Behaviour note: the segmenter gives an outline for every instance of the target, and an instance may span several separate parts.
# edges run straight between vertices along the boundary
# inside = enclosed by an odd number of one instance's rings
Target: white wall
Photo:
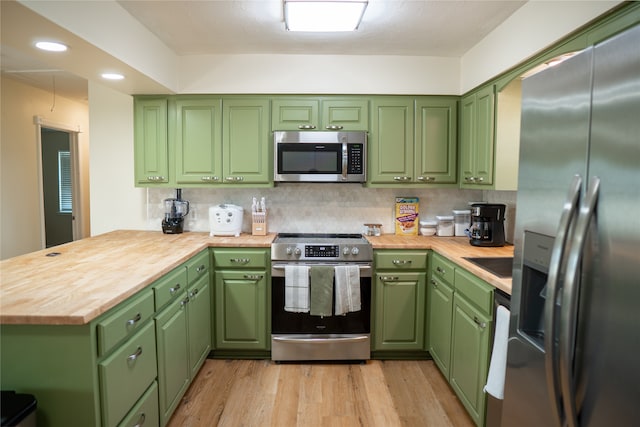
[[[43,230],[41,223],[41,203],[39,189],[39,159],[37,127],[34,123],[34,116],[38,116],[50,123],[56,123],[67,129],[81,130],[79,137],[79,154],[83,210],[89,215],[89,171],[89,115],[87,105],[56,96],[55,107],[52,112],[53,97],[51,92],[40,90],[3,76],[1,82],[1,118],[0,219],[0,260],[45,248],[42,240]],[[84,234],[88,235],[89,227],[88,220],[85,224]]]
[[[94,235],[118,229],[144,229],[146,221],[146,190],[134,187],[133,98],[96,83],[89,82],[89,115],[92,131],[90,156],[91,162],[90,180],[91,186],[91,234]]]

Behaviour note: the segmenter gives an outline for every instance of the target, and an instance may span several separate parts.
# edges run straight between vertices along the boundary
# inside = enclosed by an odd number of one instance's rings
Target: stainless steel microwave
[[[361,131],[275,131],[274,136],[274,181],[279,182],[334,182],[359,183],[366,182],[367,132]]]

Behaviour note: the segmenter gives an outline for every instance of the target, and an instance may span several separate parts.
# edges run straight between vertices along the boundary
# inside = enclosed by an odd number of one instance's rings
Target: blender
[[[183,232],[184,217],[189,213],[189,202],[181,199],[181,189],[176,189],[176,198],[169,198],[164,200],[165,212],[164,218],[162,221],[162,231],[166,234],[178,234]]]

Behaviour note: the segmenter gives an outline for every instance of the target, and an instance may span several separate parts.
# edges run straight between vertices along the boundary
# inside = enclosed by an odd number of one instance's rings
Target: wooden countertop
[[[388,234],[377,237],[366,236],[367,240],[371,243],[374,249],[431,249],[484,280],[493,286],[511,295],[512,283],[511,278],[501,278],[464,259],[464,257],[513,257],[514,249],[512,245],[501,247],[478,247],[470,245],[468,237],[454,237],[400,236]]]
[[[171,236],[158,231],[128,231],[120,230],[0,261],[0,324],[63,324],[78,325],[87,323],[139,291],[203,249],[209,247],[269,247],[276,235],[258,236],[244,234],[238,237],[211,236],[203,232],[188,232]]]
[[[187,232],[176,235],[168,235],[158,231],[143,231],[119,230],[1,261],[0,266],[0,324],[26,324],[79,325],[86,324],[136,293],[207,247],[260,247],[269,248],[277,234],[273,233],[266,236],[253,236],[245,233],[238,237],[209,236],[207,232]],[[511,279],[501,279],[462,258],[466,256],[513,256],[513,246],[498,248],[480,248],[469,245],[467,238],[457,238],[383,235],[379,237],[366,236],[375,249],[432,249],[496,287],[511,294]]]

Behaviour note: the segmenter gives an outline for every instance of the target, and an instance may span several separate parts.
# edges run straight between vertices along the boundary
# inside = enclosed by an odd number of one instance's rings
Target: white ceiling
[[[186,55],[248,53],[379,55],[390,55],[460,57],[523,5],[526,1],[450,0],[445,1],[425,0],[370,0],[361,25],[356,33],[289,33],[284,28],[282,0],[231,0],[187,1],[119,0],[121,6],[179,56]],[[54,84],[59,95],[86,101],[87,82],[66,72],[63,65],[53,66],[40,56],[29,51],[15,49],[3,42],[11,36],[2,30],[1,69],[4,74],[50,91]],[[20,19],[33,12],[10,6],[13,1],[2,0],[2,27],[11,22],[15,10],[20,9]],[[21,31],[31,31],[34,37],[43,25],[32,25],[28,22],[20,22]]]

